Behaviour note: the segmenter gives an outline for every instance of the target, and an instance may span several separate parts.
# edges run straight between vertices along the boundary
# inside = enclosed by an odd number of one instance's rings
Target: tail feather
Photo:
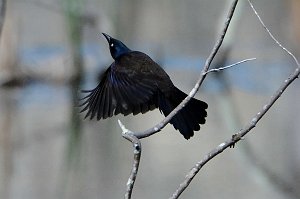
[[[172,118],[170,122],[174,127],[175,129],[179,130],[182,135],[183,135],[185,139],[188,139],[194,135],[194,131],[200,130],[200,124],[204,124],[206,122],[206,118],[207,114],[206,110],[209,106],[205,102],[192,98],[185,107],[184,107]],[[166,116],[176,107],[182,102],[187,95],[183,92],[178,89],[179,88],[174,87],[174,89],[169,96],[164,95],[160,95],[159,106],[160,111]]]

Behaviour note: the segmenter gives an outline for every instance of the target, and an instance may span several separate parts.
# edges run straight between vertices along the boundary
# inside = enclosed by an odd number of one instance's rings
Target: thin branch
[[[295,56],[287,49],[277,40],[266,26],[262,20],[258,13],[254,7],[252,2],[250,1],[252,0],[248,0],[248,2],[250,5],[253,11],[261,24],[267,32],[271,38],[275,41],[277,45],[289,54],[294,60],[298,67],[300,66],[299,62]]]
[[[184,107],[192,97],[194,97],[197,92],[202,84],[206,76],[206,74],[214,58],[223,42],[225,36],[232,18],[236,7],[238,2],[238,0],[234,0],[231,6],[229,11],[223,28],[218,40],[217,41],[210,54],[205,63],[204,67],[201,72],[201,74],[194,87],[190,92],[188,96],[175,108],[172,112],[159,123],[153,127],[149,129],[139,133],[135,133],[135,136],[140,139],[150,136],[158,132],[167,125],[174,115],[176,115],[178,111]]]
[[[127,187],[125,195],[125,199],[130,199],[131,197],[132,191],[138,171],[140,161],[141,153],[141,144],[139,139],[145,138],[158,132],[165,126],[168,124],[168,123],[177,112],[181,110],[196,93],[204,80],[206,76],[206,72],[208,71],[211,64],[220,47],[222,44],[230,23],[234,12],[238,2],[238,0],[234,0],[231,6],[225,22],[224,27],[215,45],[205,63],[205,65],[201,72],[200,76],[194,87],[189,94],[170,114],[162,121],[153,127],[141,133],[136,134],[129,130],[125,128],[125,127],[119,120],[119,124],[123,132],[122,136],[131,142],[132,142],[134,149],[134,158],[132,170],[129,178],[127,183]],[[182,193],[183,189],[181,192]]]
[[[122,124],[120,120],[118,120],[119,125],[122,130],[122,136],[133,144],[133,154],[134,152],[133,164],[130,176],[129,177],[126,185],[127,185],[125,194],[124,198],[126,199],[130,199],[131,197],[133,188],[137,175],[140,161],[142,148],[140,140],[130,131]]]
[[[232,67],[238,65],[249,61],[256,60],[256,58],[248,58],[250,59],[246,59],[235,63],[224,67],[222,67],[211,69],[204,73],[207,74],[213,72],[219,72],[221,71]]]
[[[298,66],[293,73],[286,79],[280,87],[270,99],[268,103],[263,106],[262,108],[252,119],[244,128],[237,133],[232,136],[232,138],[220,144],[214,149],[204,156],[204,158],[195,165],[189,172],[186,176],[184,181],[179,186],[172,196],[171,199],[175,199],[179,197],[179,196],[187,187],[196,175],[204,165],[216,156],[221,153],[226,149],[231,146],[234,146],[234,144],[243,139],[243,138],[250,130],[254,128],[259,121],[268,111],[276,101],[291,83],[299,76],[300,72],[300,68]]]
[[[270,97],[269,102],[264,105],[261,109],[242,130],[232,136],[232,138],[220,144],[214,149],[204,156],[204,158],[197,163],[195,165],[189,172],[186,176],[184,181],[180,184],[176,191],[175,191],[171,197],[171,199],[175,199],[179,197],[183,191],[187,188],[195,176],[205,164],[229,147],[234,146],[234,144],[243,139],[244,136],[251,131],[262,118],[269,110],[293,81],[299,77],[300,73],[300,67],[299,63],[294,55],[284,47],[280,43],[270,32],[265,26],[264,27],[272,38],[278,45],[280,47],[284,50],[290,55],[291,55],[298,67],[295,70],[281,85],[277,91]],[[256,15],[259,19],[262,24],[264,24],[252,5],[250,1],[248,0],[252,8]]]
[[[134,161],[130,177],[129,178],[127,183],[127,187],[125,195],[125,198],[127,199],[131,198],[131,195],[134,184],[137,174],[140,161],[141,151],[141,144],[139,140],[134,134],[133,132],[129,130],[122,124],[120,120],[118,120],[119,126],[121,127],[122,131],[122,136],[128,140],[133,143],[134,151]],[[249,58],[224,67],[222,67],[215,69],[211,69],[206,72],[206,74],[212,72],[218,72],[232,67],[237,65],[248,61],[254,60],[257,58]]]

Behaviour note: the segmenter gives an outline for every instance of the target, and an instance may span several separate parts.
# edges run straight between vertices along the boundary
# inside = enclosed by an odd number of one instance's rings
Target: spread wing
[[[81,100],[84,100],[81,105],[83,108],[81,112],[87,111],[85,118],[90,117],[88,118],[92,119],[97,116],[97,120],[104,119],[120,113],[124,115],[132,114],[144,113],[150,110],[152,110],[158,107],[157,96],[156,98],[157,89],[157,85],[152,81],[142,77],[137,74],[129,69],[128,71],[121,70],[117,70],[114,62],[106,71],[97,87],[91,90],[84,91],[82,92],[89,93]]]

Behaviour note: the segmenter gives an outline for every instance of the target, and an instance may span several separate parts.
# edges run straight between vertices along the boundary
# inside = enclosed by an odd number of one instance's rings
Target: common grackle
[[[102,33],[108,41],[111,55],[115,61],[110,66],[103,75],[97,87],[91,90],[82,91],[88,93],[83,99],[81,112],[87,111],[85,118],[90,117],[90,119],[97,118],[97,120],[104,119],[119,114],[127,115],[133,113],[133,115],[146,112],[157,108],[166,116],[184,99],[187,95],[174,86],[168,74],[155,62],[147,55],[138,51],[133,51],[120,41],[111,37],[104,33]],[[192,98],[185,107],[178,112],[169,122],[183,135],[186,140],[194,135],[194,131],[200,130],[200,124],[204,124],[207,114],[206,110],[208,106],[205,102]]]

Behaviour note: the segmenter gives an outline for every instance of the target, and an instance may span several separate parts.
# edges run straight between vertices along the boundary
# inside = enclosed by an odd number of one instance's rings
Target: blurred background
[[[130,143],[123,138],[116,119],[120,119],[130,130],[140,131],[152,126],[164,118],[157,110],[141,115],[124,117],[120,115],[99,122],[84,120],[77,107],[81,89],[91,89],[96,86],[100,75],[112,62],[106,39],[99,33],[104,32],[123,41],[131,48],[147,53],[167,71],[176,86],[188,93],[193,87],[221,29],[231,1],[205,0],[152,0],[19,0],[1,0],[0,26],[2,23],[0,46],[0,199],[42,199],[122,198],[132,163],[132,148]],[[221,67],[247,58],[256,57],[257,59],[216,74],[209,74],[196,97],[209,103],[207,122],[193,138],[187,141],[169,125],[158,134],[142,140],[143,151],[139,174],[133,193],[133,198],[167,198],[174,192],[191,167],[213,148],[241,129],[267,101],[283,81],[296,67],[292,59],[273,42],[259,23],[248,4],[244,0],[239,3],[224,43],[214,62],[214,67]],[[233,149],[229,149],[206,165],[183,194],[181,198],[300,198],[300,102],[300,82],[296,80],[250,134]],[[275,37],[299,57],[300,47],[300,0],[265,0],[254,2],[257,10]]]

